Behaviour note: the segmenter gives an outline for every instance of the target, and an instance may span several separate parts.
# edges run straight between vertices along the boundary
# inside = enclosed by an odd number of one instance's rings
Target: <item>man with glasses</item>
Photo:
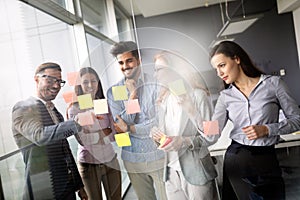
[[[56,109],[51,101],[55,99],[61,88],[65,83],[61,78],[61,69],[59,65],[55,63],[43,63],[36,70],[34,78],[36,85],[36,96],[31,97],[26,100],[18,102],[13,108],[12,113],[12,129],[15,140],[23,155],[23,159],[26,165],[25,172],[25,186],[23,199],[69,199],[75,200],[76,196],[75,192],[78,191],[78,194],[81,199],[87,199],[79,173],[75,161],[73,157],[66,138],[72,135],[76,135],[82,129],[80,125],[73,120],[64,121],[63,117]]]

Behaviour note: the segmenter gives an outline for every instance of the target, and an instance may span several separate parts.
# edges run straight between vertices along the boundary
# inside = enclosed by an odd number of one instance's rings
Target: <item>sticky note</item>
[[[131,142],[130,140],[129,133],[127,132],[123,133],[116,134],[114,135],[115,139],[116,142],[119,147],[127,146],[131,146]]]
[[[95,123],[93,114],[89,111],[85,111],[87,112],[78,113],[78,122],[81,126],[92,125]]]
[[[99,133],[97,132],[93,133],[79,133],[79,136],[81,140],[84,145],[88,145],[97,144],[99,140],[100,136],[99,138]]]
[[[63,97],[65,102],[68,103],[78,102],[77,101],[77,95],[74,93],[76,92],[70,91],[63,93]]]
[[[94,113],[97,114],[103,114],[108,113],[108,107],[107,100],[105,99],[98,99],[93,101],[94,105]]]
[[[205,121],[203,122],[204,134],[207,135],[215,135],[219,134],[219,130],[218,121],[216,120],[214,121]]]
[[[125,103],[126,113],[129,114],[139,113],[141,110],[140,111],[140,106],[138,100],[139,99],[132,99],[134,100],[129,100],[125,102],[123,103]]]
[[[79,72],[71,72],[67,73],[67,80],[69,85],[71,86],[80,85],[81,83],[80,84],[80,79]]]
[[[93,106],[93,102],[91,94],[87,94],[83,95],[77,96],[80,109],[85,109],[92,108]]]
[[[112,87],[112,93],[115,101],[126,100],[128,100],[128,96],[126,88],[126,86],[124,85],[120,86],[116,86]]]
[[[168,84],[170,90],[174,95],[179,96],[186,93],[186,89],[184,83],[182,79],[181,79],[174,81]]]

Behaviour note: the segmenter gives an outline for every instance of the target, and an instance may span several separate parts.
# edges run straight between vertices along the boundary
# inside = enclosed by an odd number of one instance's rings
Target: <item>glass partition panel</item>
[[[106,5],[104,0],[81,0],[81,7],[84,23],[88,25],[97,31],[104,34],[104,35],[108,35],[108,31],[106,25],[106,15],[107,17],[106,10]]]
[[[22,195],[25,182],[24,176],[25,166],[23,162],[22,156],[20,152],[17,153],[5,159],[4,160],[2,156],[0,159],[0,173],[2,185],[2,187],[3,195],[4,199],[22,199]]]

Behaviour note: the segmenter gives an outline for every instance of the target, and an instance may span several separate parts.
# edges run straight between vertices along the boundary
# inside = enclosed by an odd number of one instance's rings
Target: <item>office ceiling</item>
[[[242,6],[243,4],[245,14],[258,14],[267,11],[276,7],[276,0],[216,0],[115,0],[118,4],[122,6],[128,13],[128,14],[132,15],[132,6],[134,15],[143,15],[143,17],[149,17],[161,15],[180,11],[202,7],[207,7],[218,4],[222,3],[224,10],[225,8],[225,2],[228,1],[228,12],[230,17],[237,16],[243,16],[243,11]]]

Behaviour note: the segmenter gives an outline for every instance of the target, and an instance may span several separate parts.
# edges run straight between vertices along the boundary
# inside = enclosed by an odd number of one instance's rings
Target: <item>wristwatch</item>
[[[130,126],[131,125],[127,124],[127,132],[130,132]]]

